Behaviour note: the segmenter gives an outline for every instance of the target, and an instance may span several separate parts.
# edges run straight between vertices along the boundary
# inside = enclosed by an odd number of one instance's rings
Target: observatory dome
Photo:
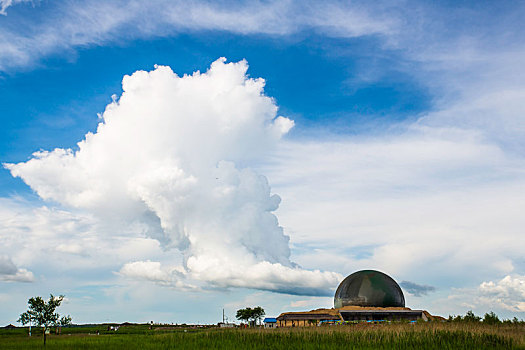
[[[383,307],[405,307],[405,301],[404,296],[400,287],[391,277],[381,272],[373,270],[363,270],[354,273],[345,278],[340,284],[337,289],[334,298],[334,307],[339,308],[346,306]]]

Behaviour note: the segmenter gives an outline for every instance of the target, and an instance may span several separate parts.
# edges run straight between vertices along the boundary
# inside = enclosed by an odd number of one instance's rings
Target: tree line
[[[454,316],[450,315],[447,321],[452,322],[466,322],[464,323],[473,322],[482,322],[485,324],[495,325],[500,324],[525,324],[525,320],[518,320],[517,316],[512,319],[505,319],[501,320],[495,313],[491,311],[485,314],[483,317],[475,315],[472,310],[468,310],[465,316],[457,315]]]

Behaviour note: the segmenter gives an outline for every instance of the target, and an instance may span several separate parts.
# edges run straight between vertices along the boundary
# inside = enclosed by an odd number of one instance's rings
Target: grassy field
[[[108,326],[76,328],[65,328],[62,335],[49,335],[46,349],[224,349],[383,349],[525,349],[525,325],[499,325],[436,323],[413,324],[356,325],[285,329],[186,329],[178,328],[149,330],[147,325],[122,327],[116,332],[106,330]],[[44,348],[41,336],[28,337],[26,329],[0,330],[0,349],[35,349]],[[100,335],[95,334],[98,329]]]

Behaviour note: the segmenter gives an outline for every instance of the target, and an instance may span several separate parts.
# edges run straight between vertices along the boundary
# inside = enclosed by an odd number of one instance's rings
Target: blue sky
[[[525,93],[523,61],[525,54],[521,4],[507,2],[422,4],[415,2],[229,2],[220,6],[212,2],[63,2],[2,0],[0,4],[0,162],[4,163],[0,176],[0,301],[5,307],[0,322],[13,323],[31,295],[66,294],[64,309],[78,322],[114,321],[217,322],[224,307],[233,318],[236,308],[261,304],[272,317],[284,311],[332,306],[331,296],[341,278],[359,269],[380,269],[403,283],[408,306],[443,315],[494,310],[505,318],[525,313],[525,264],[523,245]]]

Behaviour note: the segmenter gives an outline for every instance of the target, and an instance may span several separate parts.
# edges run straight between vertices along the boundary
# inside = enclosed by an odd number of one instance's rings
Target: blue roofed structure
[[[267,328],[276,328],[277,323],[277,319],[275,318],[266,318],[262,321],[264,322],[264,327]]]

